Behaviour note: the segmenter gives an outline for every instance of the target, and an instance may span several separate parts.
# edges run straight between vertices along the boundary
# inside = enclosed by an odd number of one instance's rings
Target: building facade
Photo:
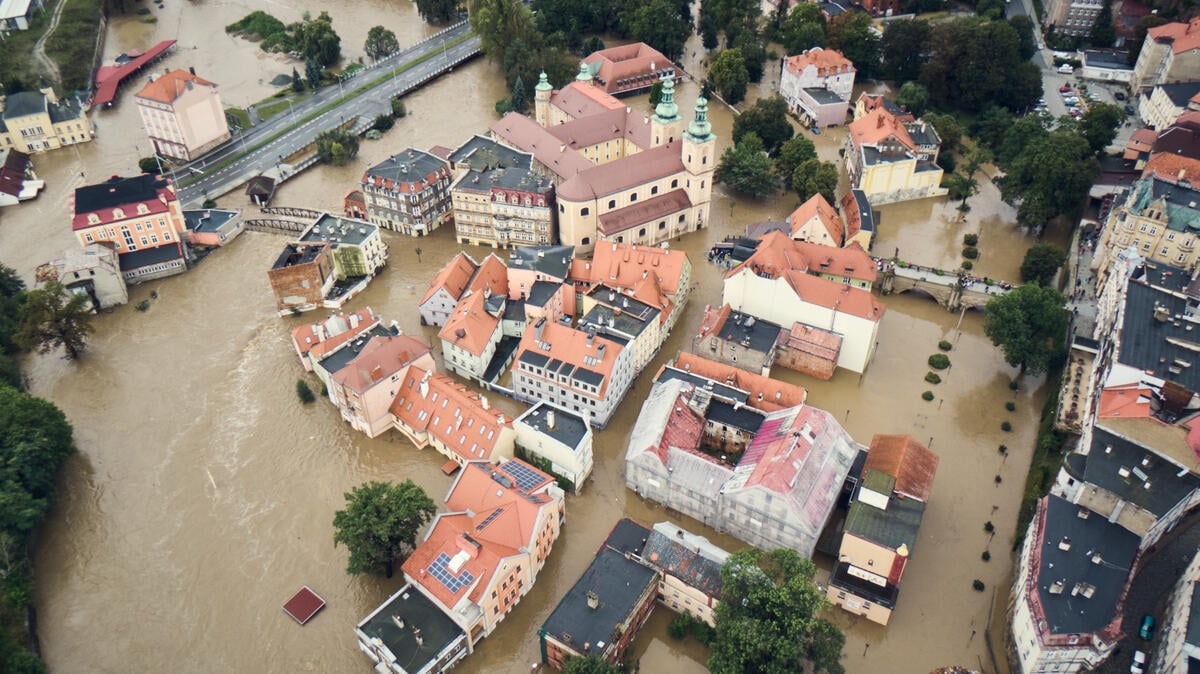
[[[1151,28],[1147,32],[1135,63],[1131,91],[1138,92],[1160,84],[1200,80],[1200,18],[1193,18],[1186,22],[1174,22]]]
[[[526,245],[548,245],[557,241],[554,214],[554,188],[551,179],[532,171],[532,155],[520,152],[488,138],[475,136],[449,156],[457,176],[450,189],[457,241],[462,244],[510,248]]]
[[[163,177],[145,174],[129,178],[116,176],[103,183],[76,188],[74,195],[72,229],[82,247],[95,243],[107,243],[114,247],[119,257],[123,274],[127,281],[140,281],[181,273],[187,269],[185,243],[187,226],[174,186]]]
[[[1197,237],[1200,233],[1200,211],[1193,205],[1200,200],[1200,192],[1189,183],[1174,183],[1156,176],[1139,179],[1125,194],[1118,196],[1110,213],[1097,250],[1097,267],[1107,270],[1108,262],[1114,259],[1118,252],[1132,246],[1147,260],[1194,270],[1197,266]]]
[[[90,141],[95,135],[85,112],[75,99],[59,100],[51,87],[38,91],[28,91],[11,94],[0,100],[0,148],[13,149],[32,154]]]
[[[536,461],[549,462],[549,472],[570,481],[574,488],[575,493],[579,493],[593,468],[593,433],[585,418],[540,400],[513,421],[517,446]]]
[[[785,58],[782,65],[779,91],[788,105],[789,110],[811,126],[818,127],[840,126],[846,122],[856,71],[853,63],[837,50],[814,47],[799,54]]]
[[[905,122],[884,108],[878,108],[851,123],[845,149],[846,167],[852,189],[861,190],[872,205],[945,195],[947,191],[941,185],[943,170],[935,164],[941,142],[932,126],[922,121]]]
[[[191,161],[231,138],[230,132],[216,84],[199,77],[193,72],[177,69],[156,78],[152,76],[145,86],[135,96],[142,123],[157,155],[185,161]]]
[[[1104,3],[1097,0],[1048,0],[1045,5],[1045,26],[1053,26],[1056,33],[1070,37],[1085,37],[1090,34]]]
[[[445,375],[436,373],[430,366],[411,368],[398,387],[391,410],[395,426],[418,448],[432,447],[448,459],[448,467],[464,466],[473,461],[499,462],[513,457],[515,436],[511,420],[502,411],[492,408],[487,399]]]
[[[90,244],[81,249],[75,248],[65,250],[61,257],[52,260],[38,270],[38,283],[56,280],[72,292],[86,295],[91,299],[94,310],[108,309],[126,303],[128,299],[127,288],[120,268],[118,256],[113,247],[105,244]]]
[[[354,429],[374,439],[394,426],[390,410],[411,367],[432,370],[435,366],[428,343],[416,337],[402,334],[388,337],[372,337],[348,363],[329,377],[328,396],[345,421]]]
[[[320,308],[337,279],[332,258],[331,246],[326,243],[305,245],[287,244],[267,273],[277,304],[277,310],[281,316]]]
[[[400,232],[412,236],[424,236],[435,230],[449,219],[452,213],[450,186],[452,179],[449,163],[433,154],[410,147],[370,168],[364,174],[361,185],[368,220],[382,228]]]

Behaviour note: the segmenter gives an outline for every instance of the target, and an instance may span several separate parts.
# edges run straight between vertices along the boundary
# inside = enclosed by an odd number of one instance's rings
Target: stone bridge
[[[990,299],[1007,293],[1015,286],[988,279],[969,277],[964,281],[957,272],[924,267],[885,259],[876,261],[882,266],[878,281],[881,294],[902,294],[908,292],[917,292],[932,298],[951,311],[970,309],[983,310]]]

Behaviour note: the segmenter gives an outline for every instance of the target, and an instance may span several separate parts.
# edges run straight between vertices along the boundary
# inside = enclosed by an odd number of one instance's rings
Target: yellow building
[[[0,148],[13,148],[24,153],[37,153],[79,143],[92,141],[94,135],[86,114],[75,100],[60,101],[50,87],[38,91],[29,91],[12,94],[0,100]]]
[[[1195,205],[1200,202],[1200,191],[1188,184],[1172,182],[1156,174],[1137,180],[1125,196],[1122,203],[1119,199],[1110,213],[1093,265],[1099,272],[1099,284],[1103,283],[1111,266],[1108,262],[1119,252],[1133,246],[1141,256],[1150,261],[1193,270],[1197,268],[1197,236],[1200,232],[1200,212]]]
[[[931,125],[919,120],[906,122],[881,105],[850,124],[845,154],[847,170],[852,189],[862,190],[871,204],[875,205],[945,195],[947,190],[941,187],[943,172],[936,162],[941,140]]]

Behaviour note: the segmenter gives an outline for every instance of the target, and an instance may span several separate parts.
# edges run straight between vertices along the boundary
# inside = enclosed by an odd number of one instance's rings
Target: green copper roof
[[[535,86],[535,90],[540,91],[552,90],[552,87],[548,81],[546,73],[542,70],[539,75],[539,79],[537,85]]]
[[[702,142],[712,140],[714,137],[711,130],[711,126],[707,120],[707,110],[708,108],[707,99],[702,96],[696,100],[694,120],[689,125],[686,133],[694,142]]]
[[[586,62],[581,62],[579,72],[575,80],[579,81],[590,82],[593,78],[590,68]]]
[[[661,123],[673,122],[679,119],[678,108],[674,101],[674,89],[673,78],[667,77],[662,82],[663,86],[661,99],[655,109],[654,119]]]

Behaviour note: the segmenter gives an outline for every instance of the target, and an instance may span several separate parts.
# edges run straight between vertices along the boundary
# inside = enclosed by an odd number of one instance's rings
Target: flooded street
[[[98,317],[89,353],[78,365],[50,356],[25,361],[32,391],[59,404],[75,426],[79,452],[63,472],[60,499],[40,539],[37,554],[39,630],[45,657],[53,672],[369,672],[370,661],[357,650],[352,627],[402,582],[345,575],[346,552],[332,546],[332,518],[348,489],[369,480],[416,480],[439,503],[450,485],[438,453],[416,450],[396,432],[372,441],[348,429],[328,402],[301,407],[293,387],[301,371],[288,337],[290,328],[315,317],[278,319],[265,272],[285,239],[248,232],[187,274],[131,289],[129,305]],[[941,456],[938,477],[891,625],[887,629],[831,611],[847,632],[847,672],[925,672],[948,663],[992,668],[983,636],[994,588],[1004,597],[1011,568],[1010,540],[1044,391],[1036,379],[1010,392],[1010,371],[983,334],[980,313],[952,314],[921,296],[890,296],[875,359],[863,377],[841,370],[827,383],[779,369],[775,375],[810,388],[809,403],[830,411],[865,445],[874,433],[911,433]],[[622,470],[627,436],[651,382],[641,378],[605,431],[596,434],[594,477],[582,495],[568,498],[566,526],[533,590],[457,672],[522,672],[539,659],[536,630],[586,566],[616,519],[628,515],[648,524],[670,518],[732,550],[741,544],[685,518],[672,518],[624,488]],[[78,185],[133,171],[139,151],[148,147],[130,97],[141,83],[128,84],[118,107],[93,115],[100,132],[94,143],[34,158],[49,187],[38,200],[0,213],[0,259],[30,281],[34,267],[73,243],[67,200]],[[380,141],[366,141],[352,166],[315,169],[282,186],[274,203],[340,211],[343,197],[369,165],[407,146],[458,145],[493,121],[492,103],[506,93],[497,68],[479,59],[407,98],[410,114]],[[1011,210],[987,182],[963,225],[953,204],[932,200],[884,207],[875,254],[956,267],[963,232],[980,232],[979,274],[1015,280],[1023,251],[1034,242],[1015,227]],[[203,35],[221,46],[189,51],[186,44],[159,67],[188,67],[220,83],[227,104],[245,105],[271,93],[260,82],[292,69],[222,29],[250,10],[248,3],[208,1],[202,7],[170,2],[154,26],[127,19],[114,22],[105,50],[108,57],[176,34]],[[649,371],[687,346],[706,305],[720,302],[721,274],[703,258],[709,245],[763,218],[783,219],[799,202],[792,193],[763,203],[730,196],[717,187],[710,228],[673,244],[689,252],[699,284],[678,326]],[[420,326],[414,306],[431,275],[458,249],[451,226],[417,241],[392,236],[390,266],[350,308],[371,307],[409,332],[434,339],[436,332]],[[383,11],[408,18],[390,26],[406,45],[428,32],[409,3],[361,0],[330,8],[345,54],[353,58]],[[659,609],[633,650],[645,672],[701,672],[708,653],[694,641],[674,641],[665,635],[671,613]],[[305,583],[327,599],[327,608],[303,628],[282,613],[280,605]],[[924,383],[925,358],[942,338],[955,342],[951,368],[937,387]],[[723,149],[729,142],[732,118],[728,107],[713,105],[710,117]],[[845,131],[815,137],[822,159],[834,160]],[[699,87],[689,82],[678,89],[680,109],[689,115]],[[285,21],[300,19],[301,6],[271,4],[271,11]],[[220,201],[221,207],[248,208],[240,189]],[[491,395],[492,402],[516,414],[519,404]],[[145,314],[131,306],[158,293]],[[994,541],[983,530],[988,519],[997,523]],[[988,585],[985,593],[970,589],[976,577]],[[938,396],[932,403],[919,398],[927,387]],[[627,104],[648,107],[643,96]]]

